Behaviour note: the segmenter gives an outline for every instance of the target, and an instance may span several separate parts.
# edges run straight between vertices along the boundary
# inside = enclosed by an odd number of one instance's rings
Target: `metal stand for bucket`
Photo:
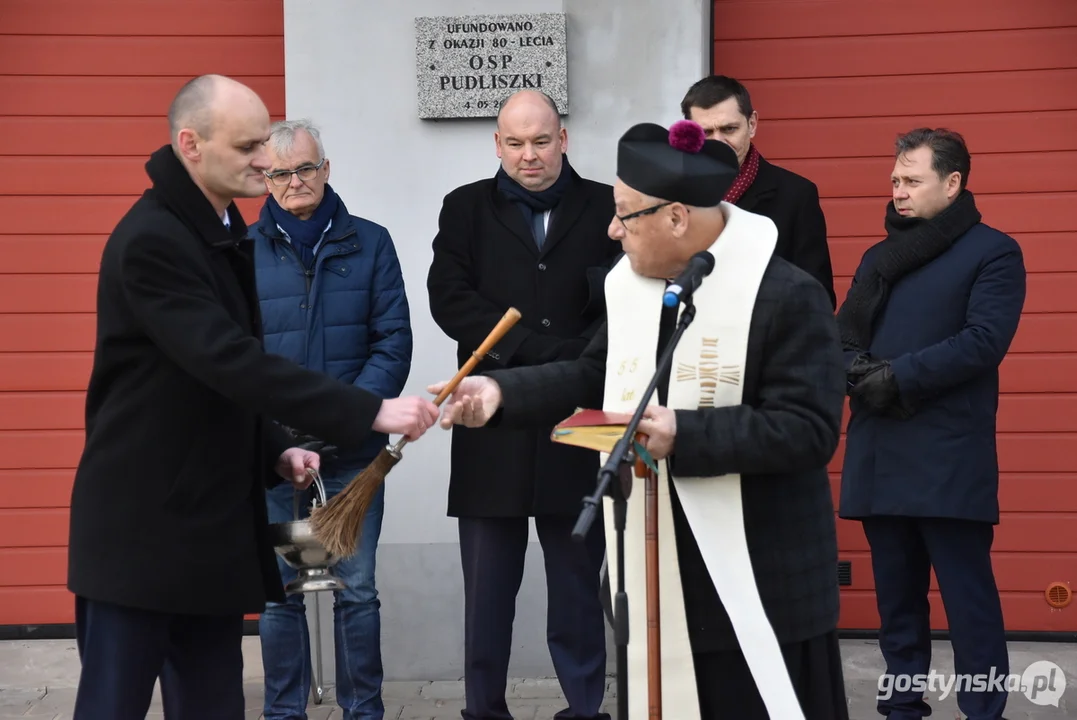
[[[314,665],[314,676],[311,690],[313,703],[319,706],[322,702],[324,697],[321,640],[320,602],[316,591],[313,597],[314,603],[314,612],[315,624],[314,641],[312,644],[312,649]]]
[[[321,640],[321,616],[318,592],[345,590],[347,586],[340,578],[332,574],[330,569],[339,561],[321,545],[314,536],[309,520],[299,520],[299,501],[300,491],[295,491],[293,505],[293,522],[270,524],[271,540],[275,550],[285,563],[297,571],[297,577],[285,585],[286,594],[312,594],[314,601],[314,630],[311,644],[313,673],[311,692],[314,704],[319,705],[323,702],[324,694]],[[314,479],[313,486],[317,493],[311,508],[326,504],[326,494],[320,475],[317,470],[307,469]]]

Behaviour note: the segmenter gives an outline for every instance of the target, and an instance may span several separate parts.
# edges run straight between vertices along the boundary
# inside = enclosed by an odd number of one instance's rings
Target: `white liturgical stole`
[[[700,720],[697,686],[687,628],[668,485],[672,480],[690,526],[771,718],[786,720],[804,720],[771,624],[764,613],[748,554],[743,521],[740,474],[711,477],[668,477],[666,463],[661,461],[658,488],[662,716],[674,720]],[[722,202],[727,225],[709,251],[715,257],[715,268],[694,293],[695,318],[683,335],[672,359],[667,405],[672,409],[717,408],[740,405],[749,329],[760,282],[776,245],[777,229],[771,220]],[[656,369],[657,346],[665,281],[635,275],[625,255],[607,276],[605,288],[608,312],[608,346],[603,411],[633,413]],[[628,691],[630,718],[648,717],[645,515],[642,482],[637,479],[628,503],[625,537],[626,587],[629,603]],[[612,499],[604,499],[609,575],[612,592],[618,591]],[[657,392],[649,403],[658,404]]]

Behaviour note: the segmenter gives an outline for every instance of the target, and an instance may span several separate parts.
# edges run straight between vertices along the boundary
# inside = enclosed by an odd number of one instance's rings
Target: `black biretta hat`
[[[621,138],[618,145],[617,174],[621,181],[641,193],[653,197],[700,207],[711,207],[719,204],[738,174],[739,165],[735,151],[725,143],[707,139],[701,126],[691,120],[680,120],[667,129],[652,123],[644,123],[633,126]]]

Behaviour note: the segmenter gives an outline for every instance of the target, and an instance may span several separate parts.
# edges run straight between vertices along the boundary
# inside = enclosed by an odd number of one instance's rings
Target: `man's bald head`
[[[178,92],[170,105],[168,117],[172,145],[176,146],[179,130],[186,128],[191,128],[197,131],[200,136],[208,138],[211,132],[210,109],[215,90],[217,75],[204,75],[188,81]]]
[[[501,127],[502,117],[509,113],[516,114],[524,112],[544,114],[548,110],[550,120],[560,125],[561,121],[559,110],[555,101],[542,91],[528,89],[518,91],[512,95],[502,104],[497,116],[498,127]]]
[[[522,90],[509,97],[500,109],[497,120],[497,129],[494,136],[498,156],[506,173],[519,184],[529,190],[536,192],[549,188],[561,175],[563,155],[567,150],[567,134],[561,123],[556,104],[551,98],[540,91]]]
[[[195,130],[202,139],[209,139],[219,123],[219,116],[224,112],[234,111],[237,107],[256,111],[265,109],[264,104],[253,90],[239,82],[222,75],[208,74],[191,79],[178,91],[169,108],[168,117],[172,144],[177,146],[179,133],[184,129]]]
[[[270,117],[267,109],[257,94],[248,87],[228,77],[217,75],[204,75],[187,82],[177,93],[168,111],[172,148],[195,181],[218,207],[225,206],[235,197],[256,197],[265,194],[263,171],[270,167],[265,145],[269,135]]]

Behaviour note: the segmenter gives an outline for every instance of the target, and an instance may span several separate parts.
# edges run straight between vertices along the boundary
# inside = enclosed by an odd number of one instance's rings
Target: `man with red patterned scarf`
[[[831,260],[827,242],[826,222],[820,205],[818,190],[814,182],[765,160],[752,142],[758,126],[758,117],[746,88],[735,79],[720,75],[713,75],[700,80],[689,89],[681,103],[682,116],[702,125],[708,139],[720,140],[731,146],[736,152],[740,168],[737,178],[723,199],[741,208],[770,218],[778,227],[778,239],[775,254],[806,271],[821,283],[836,308]]]

